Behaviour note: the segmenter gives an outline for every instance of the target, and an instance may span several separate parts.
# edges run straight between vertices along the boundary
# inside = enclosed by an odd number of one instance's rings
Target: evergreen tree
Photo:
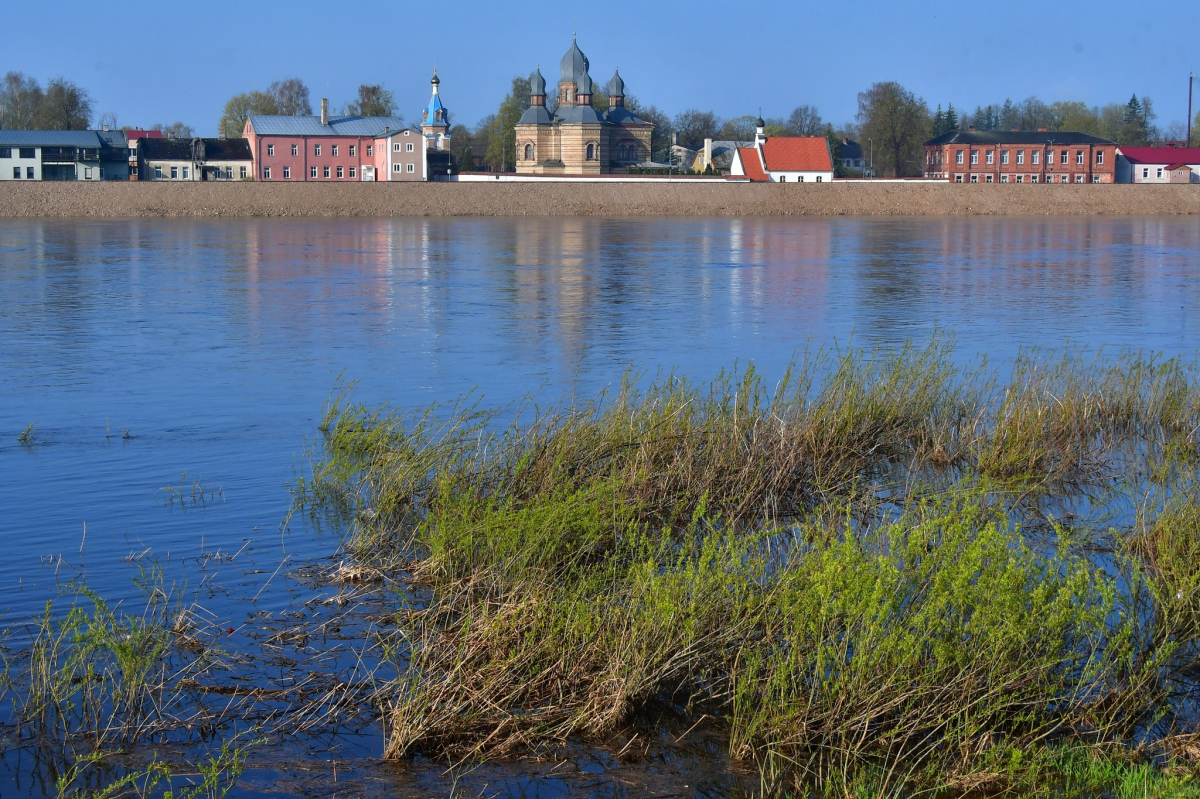
[[[933,118],[933,136],[936,138],[946,132],[945,127],[945,116],[940,104],[939,103]]]
[[[956,131],[960,129],[960,121],[952,103],[948,105],[944,120],[945,127],[947,132],[952,131]]]

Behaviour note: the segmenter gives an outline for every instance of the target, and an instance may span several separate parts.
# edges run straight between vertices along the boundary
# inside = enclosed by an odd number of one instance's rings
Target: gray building
[[[136,151],[139,181],[171,181],[184,182],[249,180],[254,176],[250,145],[245,139],[177,138],[144,138],[139,141]]]
[[[128,180],[128,151],[124,133],[119,131],[35,131],[0,130],[0,180],[79,180],[83,181]]]

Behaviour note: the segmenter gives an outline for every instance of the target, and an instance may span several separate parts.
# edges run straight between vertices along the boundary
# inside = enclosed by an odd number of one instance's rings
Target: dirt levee
[[[391,217],[414,216],[711,216],[1066,215],[1200,215],[1200,185],[967,185],[932,183],[739,184],[729,183],[322,183],[65,183],[0,181],[0,217],[122,218],[139,217]]]

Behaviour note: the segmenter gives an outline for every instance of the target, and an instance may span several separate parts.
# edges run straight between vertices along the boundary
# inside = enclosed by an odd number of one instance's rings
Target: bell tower
[[[439,90],[440,79],[435,68],[431,83],[432,90],[430,102],[422,114],[422,132],[426,139],[427,149],[437,151],[448,151],[450,139],[450,127],[448,111],[442,103]]]

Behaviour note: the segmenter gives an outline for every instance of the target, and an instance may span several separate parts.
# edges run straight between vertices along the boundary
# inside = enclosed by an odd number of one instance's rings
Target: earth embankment
[[[325,183],[65,183],[0,181],[0,218],[359,217],[450,216],[874,216],[1163,215],[1200,215],[1200,185],[971,185],[919,183],[751,184],[737,183]]]

